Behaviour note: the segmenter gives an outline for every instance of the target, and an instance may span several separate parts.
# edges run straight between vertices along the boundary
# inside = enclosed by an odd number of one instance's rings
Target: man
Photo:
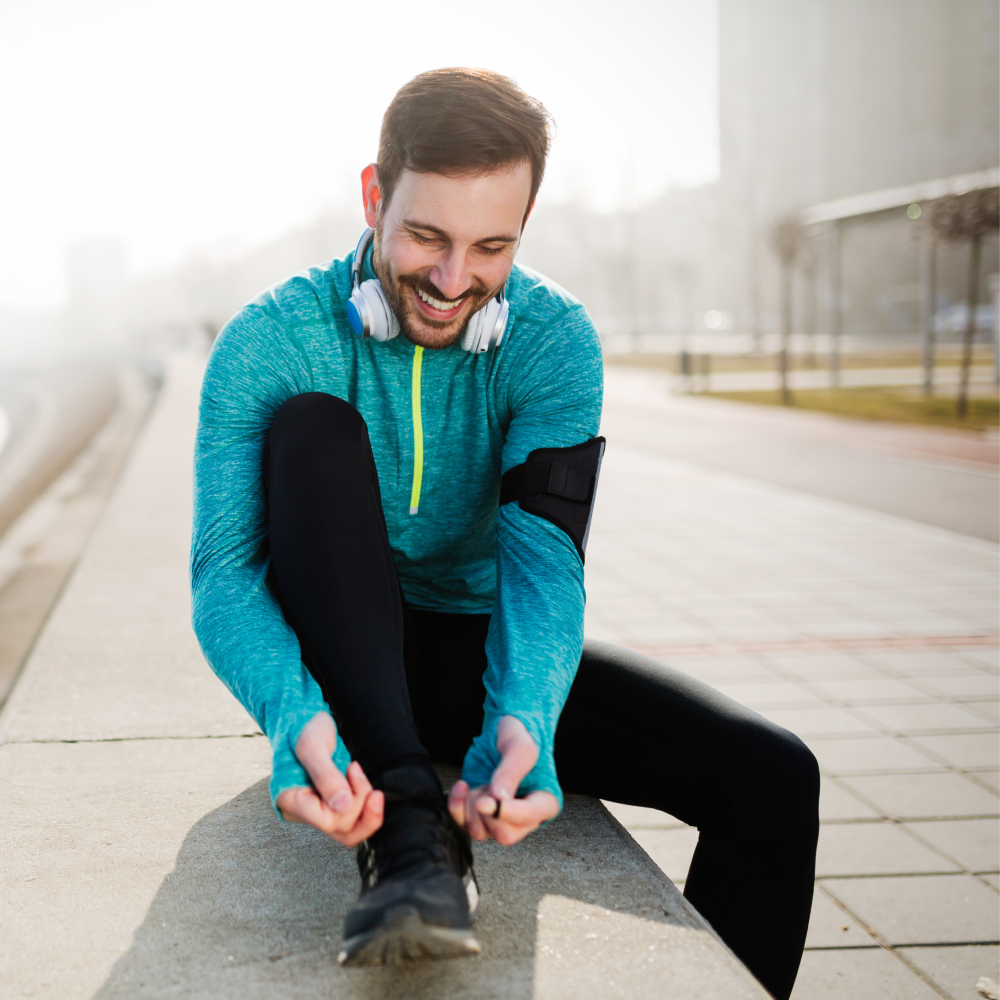
[[[272,800],[282,818],[312,825],[357,851],[363,890],[346,918],[342,962],[361,964],[478,951],[471,929],[477,897],[469,838],[512,844],[558,815],[562,789],[666,810],[702,829],[685,893],[775,996],[789,995],[800,957],[811,902],[818,788],[816,762],[798,739],[690,678],[646,658],[583,639],[583,560],[601,454],[602,361],[598,336],[579,301],[513,260],[543,175],[549,140],[548,113],[505,76],[459,68],[422,74],[400,90],[384,116],[377,162],[361,172],[367,233],[354,254],[310,270],[265,292],[232,319],[215,343],[204,381],[197,445],[192,583],[194,624],[207,660],[268,734],[273,748]],[[433,762],[461,765],[463,775],[446,800]],[[745,883],[753,871],[768,873],[765,893]]]

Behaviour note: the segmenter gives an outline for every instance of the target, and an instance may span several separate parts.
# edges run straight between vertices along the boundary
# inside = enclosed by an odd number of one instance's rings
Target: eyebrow
[[[447,233],[438,227],[431,224],[409,219],[402,219],[403,224],[409,228],[429,231],[445,238],[449,238]],[[518,237],[509,235],[497,235],[483,238],[476,240],[477,243],[516,243]]]

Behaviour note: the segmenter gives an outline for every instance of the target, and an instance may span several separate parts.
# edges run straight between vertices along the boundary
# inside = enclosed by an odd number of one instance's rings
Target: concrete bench
[[[443,998],[764,997],[765,993],[614,818],[596,800],[570,796],[558,821],[513,848],[477,847],[477,867],[484,894],[477,930],[484,953],[468,959],[373,970],[344,970],[335,965],[343,916],[358,887],[354,856],[308,828],[280,824],[267,801],[269,747],[252,722],[205,665],[189,625],[187,581],[191,451],[201,365],[184,357],[173,359],[164,391],[96,532],[0,719],[0,976],[5,996],[130,998],[175,995],[222,998]]]

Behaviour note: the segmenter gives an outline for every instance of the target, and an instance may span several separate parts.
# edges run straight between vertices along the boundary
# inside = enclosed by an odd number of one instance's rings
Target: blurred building
[[[608,337],[689,336],[709,328],[759,336],[777,328],[779,271],[767,237],[773,225],[787,215],[829,200],[998,166],[1000,162],[1000,73],[997,0],[719,0],[719,73],[720,178],[698,190],[671,192],[631,213],[602,218],[570,207],[538,211],[528,227],[522,257],[582,297]],[[919,228],[902,207],[842,228],[840,251],[842,266],[842,330],[856,338],[916,335],[919,322]],[[829,253],[821,238],[803,247],[796,278],[795,329],[808,332],[829,324]],[[960,312],[965,293],[965,247],[954,246],[939,252],[937,309],[943,317]],[[983,280],[998,269],[995,237],[983,249]]]
[[[771,326],[777,280],[767,245],[767,232],[780,217],[821,202],[996,167],[1000,161],[1000,62],[998,58],[998,3],[993,0],[720,0],[720,123],[719,240],[731,233],[741,252],[728,260],[725,287],[714,290],[745,323]],[[871,218],[843,232],[844,330],[862,334],[915,332],[919,297],[914,222],[901,210]],[[940,288],[943,309],[965,291],[960,276],[963,247],[942,254]],[[984,275],[997,270],[995,240],[984,260]],[[812,263],[822,270],[824,252],[814,247]],[[802,287],[798,312],[808,304]]]

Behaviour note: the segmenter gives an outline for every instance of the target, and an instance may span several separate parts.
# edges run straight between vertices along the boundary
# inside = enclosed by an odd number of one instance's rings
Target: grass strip
[[[792,393],[792,405],[797,408],[868,420],[902,422],[981,431],[996,430],[1000,425],[1000,399],[995,396],[970,396],[968,416],[962,421],[956,415],[955,398],[951,395],[924,396],[917,390],[905,388],[851,387],[850,388],[797,390]],[[706,394],[716,398],[761,405],[781,405],[781,394],[775,390],[761,391],[721,392]]]

